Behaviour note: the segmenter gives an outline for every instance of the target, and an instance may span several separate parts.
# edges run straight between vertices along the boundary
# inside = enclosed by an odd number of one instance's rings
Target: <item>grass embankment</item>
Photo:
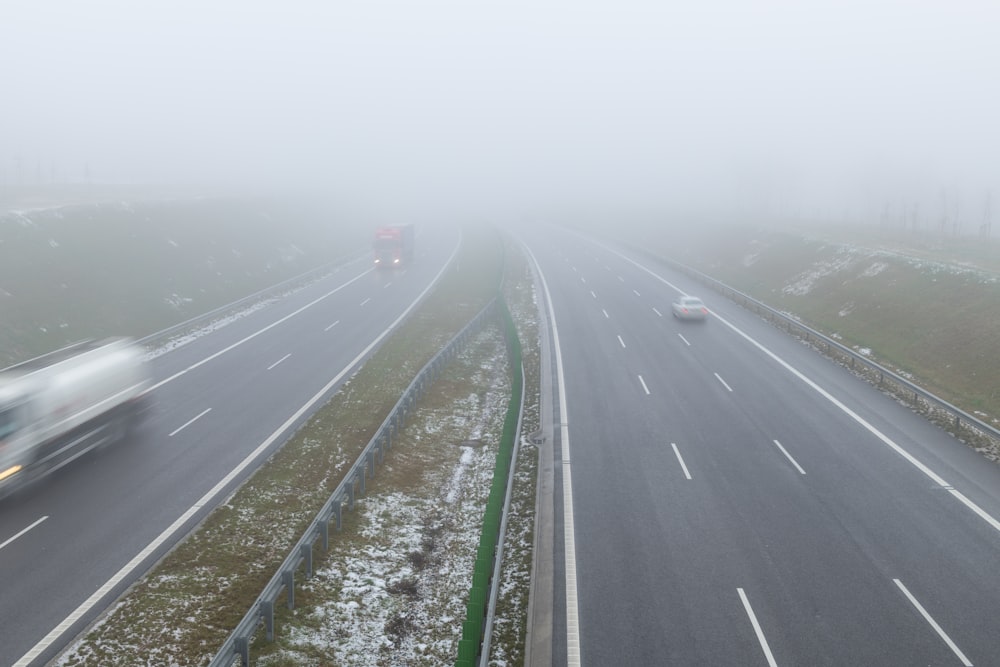
[[[501,264],[499,236],[486,230],[467,229],[456,271],[450,271],[430,296],[343,389],[227,502],[208,517],[199,530],[178,546],[109,613],[62,662],[68,665],[95,664],[204,664],[246,612],[291,547],[337,484],[415,373],[496,294]],[[433,424],[470,413],[461,403],[482,395],[483,379],[497,376],[492,363],[487,363],[482,377],[461,373],[434,390],[421,410],[443,410]],[[389,488],[394,474],[398,486],[416,489],[435,486],[425,482],[425,467],[418,459],[431,451],[400,444],[387,455],[394,472],[376,477],[373,487]],[[531,484],[533,469],[519,467],[522,522],[514,534],[529,537],[531,511],[525,499],[534,497],[522,487]],[[399,614],[386,618],[388,637],[420,637]],[[354,534],[370,540],[374,534],[361,529],[367,519],[358,512],[345,514],[344,535]],[[530,569],[530,541],[525,555],[523,548],[512,558],[514,587],[525,581],[524,564]],[[437,445],[441,451],[454,451],[453,434]],[[520,597],[507,604],[524,606],[527,586],[520,585]],[[403,579],[393,582],[407,596],[413,588]],[[432,533],[436,530],[433,515],[420,524]],[[423,546],[403,555],[413,564]],[[510,616],[513,625],[523,627],[523,614]],[[505,631],[516,646],[517,629]],[[522,311],[531,300],[520,294]],[[482,441],[488,442],[490,429],[484,427]],[[404,451],[418,456],[407,464]],[[479,524],[467,528],[478,538]],[[472,423],[484,422],[481,409]],[[386,520],[407,522],[404,516]],[[471,581],[461,581],[466,591]]]
[[[82,339],[112,335],[144,336],[199,315],[264,288],[368,247],[371,224],[349,220],[329,204],[282,201],[275,199],[190,199],[78,204],[0,213],[0,358],[0,368]]]
[[[803,322],[878,360],[953,404],[995,423],[1000,413],[1000,356],[996,352],[996,340],[1000,330],[1000,283],[994,270],[999,263],[1000,243],[881,234],[845,229],[828,231],[823,239],[811,234],[733,228],[723,233],[692,240],[682,249],[658,243],[661,254],[683,261],[775,308],[795,315]]]

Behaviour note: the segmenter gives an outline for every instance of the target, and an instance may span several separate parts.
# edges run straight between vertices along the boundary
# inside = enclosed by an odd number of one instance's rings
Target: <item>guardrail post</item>
[[[354,478],[352,477],[348,485],[348,489],[349,501],[348,509],[352,511],[354,510],[355,502],[355,497]],[[338,522],[338,529],[339,527],[339,520]]]
[[[339,533],[342,529],[342,499],[337,499],[333,504],[333,514],[336,519],[336,529]]]
[[[355,470],[355,474],[358,480],[359,484],[359,493],[363,495],[366,493],[365,485],[366,475],[366,470],[367,464],[363,462],[363,466],[360,472],[356,471]]]
[[[287,570],[282,573],[283,582],[287,592],[287,608],[290,610],[294,609],[294,570]]]
[[[266,635],[266,640],[270,642],[274,640],[274,603],[270,600],[261,601],[262,609],[261,609],[264,620]]]
[[[234,640],[235,649],[240,657],[242,667],[249,667],[249,641],[247,637],[236,637]]]
[[[375,475],[376,460],[377,448],[374,448],[369,452],[368,457],[370,462],[369,469],[371,479],[374,479]]]
[[[311,577],[313,573],[312,560],[313,562],[312,545],[309,543],[305,543],[300,546],[300,554],[304,562],[305,575],[307,579]]]
[[[320,530],[320,535],[322,539],[324,551],[328,551],[329,547],[329,517],[325,520],[320,522],[319,528]]]

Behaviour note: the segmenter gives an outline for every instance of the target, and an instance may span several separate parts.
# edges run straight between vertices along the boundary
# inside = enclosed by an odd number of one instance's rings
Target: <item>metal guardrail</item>
[[[660,261],[708,286],[736,303],[749,308],[772,323],[782,326],[787,332],[801,336],[808,343],[821,346],[828,356],[845,360],[850,369],[884,390],[906,400],[915,408],[933,421],[951,430],[959,437],[989,441],[994,447],[1000,447],[1000,430],[955,406],[907,379],[846,346],[811,328],[797,320],[689,266],[668,258],[656,257]]]
[[[398,434],[404,420],[432,382],[438,377],[445,364],[455,357],[468,340],[483,327],[487,319],[495,313],[497,303],[495,298],[488,304],[419,371],[364,449],[283,562],[245,616],[231,633],[210,663],[209,667],[230,667],[234,664],[249,666],[249,647],[262,622],[265,627],[267,641],[274,639],[274,606],[284,590],[289,610],[294,608],[295,573],[303,563],[306,578],[312,577],[313,569],[313,550],[316,542],[321,540],[325,551],[329,546],[329,530],[331,521],[335,522],[336,531],[341,529],[344,503],[352,511],[357,493],[365,494],[366,479],[374,478],[376,463],[381,463],[387,450],[391,447],[393,435]]]
[[[230,303],[225,304],[200,315],[138,339],[137,343],[148,348],[162,344],[174,337],[203,327],[227,314],[237,312],[272,295],[278,295],[286,291],[293,285],[309,283],[328,275],[338,268],[358,262],[367,255],[369,251],[358,251],[338,258],[320,266],[264,288]]]

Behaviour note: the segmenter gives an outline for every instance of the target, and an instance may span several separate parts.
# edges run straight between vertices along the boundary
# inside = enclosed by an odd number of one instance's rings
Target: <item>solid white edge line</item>
[[[918,601],[908,590],[899,579],[893,579],[894,582],[928,623],[955,654],[966,667],[973,667],[973,665],[957,646]]]
[[[781,444],[778,440],[774,439],[773,442],[802,475],[805,475],[806,473],[797,462]]]
[[[275,362],[271,365],[267,367],[267,370],[271,370],[287,359],[291,356],[291,353],[285,354],[282,358]]]
[[[761,627],[745,593],[743,588],[737,588],[738,593],[744,606],[746,612],[750,620],[758,640],[761,646],[770,667],[777,667],[777,664],[773,656]]]
[[[575,529],[573,507],[569,436],[564,372],[561,355],[561,347],[554,312],[551,312],[552,300],[544,275],[538,262],[533,253],[525,247],[537,270],[551,315],[551,324],[558,385],[560,417],[560,432],[563,486],[564,544],[565,593],[566,597],[566,635],[567,667],[580,667],[581,661],[575,546]]]
[[[49,518],[49,516],[47,515],[40,518],[14,535],[9,538],[2,543],[0,543],[0,550],[12,543],[19,538]]]
[[[928,477],[936,484],[947,489],[959,500],[996,530],[1000,532],[1000,522],[972,501],[959,492],[955,491],[952,486],[928,467],[883,433],[828,392],[770,350],[724,318],[712,311],[713,316],[818,393],[847,415]],[[671,288],[683,294],[682,290],[646,267],[605,245],[607,250],[631,263]]]
[[[172,437],[184,429],[189,426],[212,410],[212,408],[207,408],[184,424],[168,434],[168,437]]]
[[[1000,522],[981,508],[959,491],[950,487],[949,492],[956,498],[998,531],[1000,531]]]
[[[263,453],[293,424],[316,403],[358,363],[363,359],[398,325],[432,288],[450,265],[461,244],[455,248],[444,266],[427,287],[394,322],[375,339],[339,373],[300,408],[221,480],[134,557],[15,663],[11,667],[27,667],[86,614],[162,545],[176,533],[202,508],[212,502],[225,488],[234,479]]]
[[[638,375],[638,378],[646,395],[650,395],[650,391],[647,386],[642,376],[643,375]]]
[[[715,375],[715,376],[719,381],[729,392],[733,392],[733,390],[723,379],[717,372],[713,374]]]
[[[681,466],[685,476],[689,480],[693,479],[692,478],[686,465],[676,444],[675,443],[671,443],[674,452]]]

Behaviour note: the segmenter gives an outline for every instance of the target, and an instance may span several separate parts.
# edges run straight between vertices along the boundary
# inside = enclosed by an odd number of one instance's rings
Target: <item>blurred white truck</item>
[[[98,341],[84,341],[0,371],[0,498],[26,482],[36,479],[65,465],[93,448],[119,440],[126,435],[146,403],[146,396],[150,383],[143,349],[127,338],[114,338]]]

